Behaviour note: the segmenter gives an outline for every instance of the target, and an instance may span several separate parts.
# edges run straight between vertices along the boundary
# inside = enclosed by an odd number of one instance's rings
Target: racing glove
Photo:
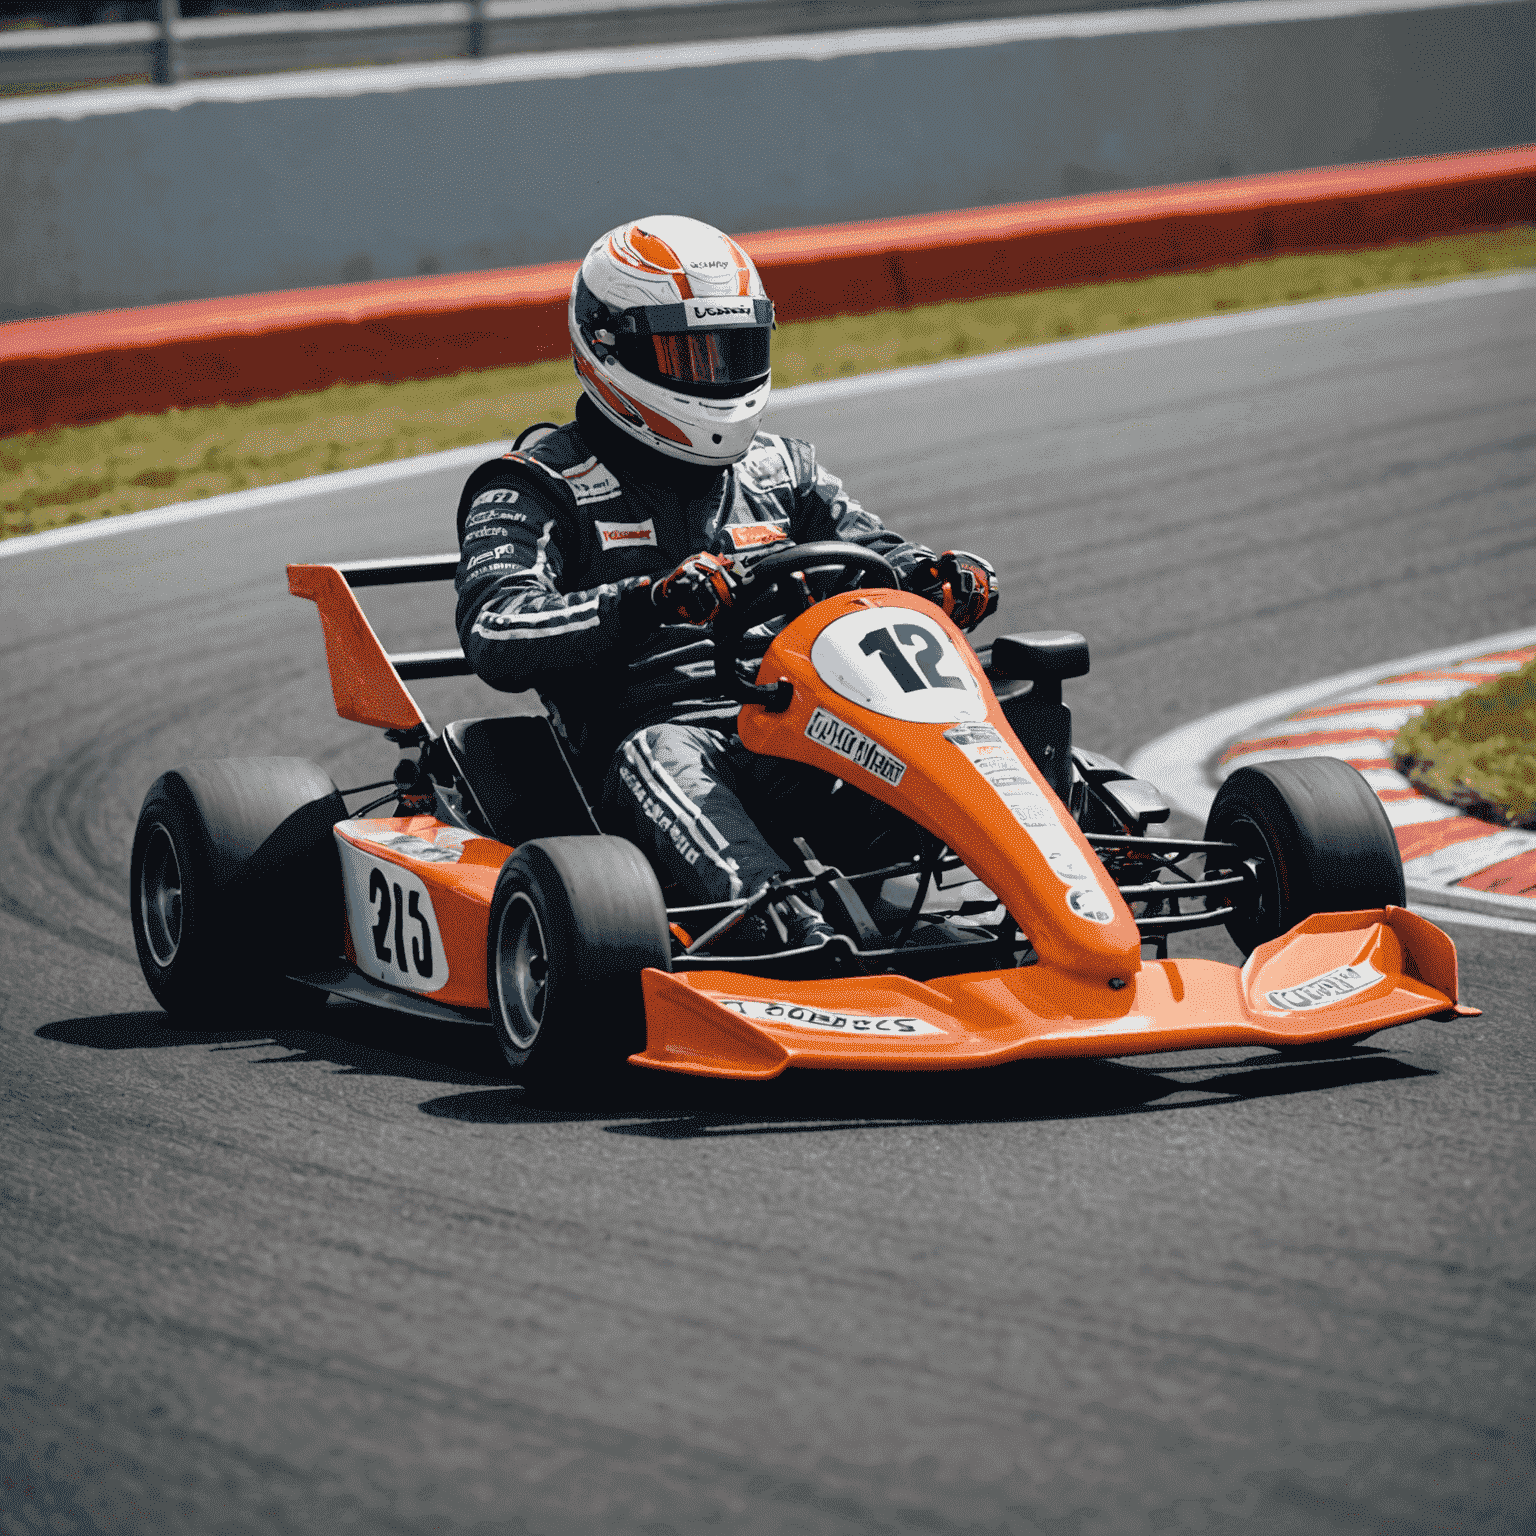
[[[652,601],[663,623],[683,623],[702,627],[709,624],[723,608],[732,606],[739,584],[727,561],[706,550],[685,558],[673,571],[652,584],[650,588]]]
[[[931,561],[925,562],[910,573],[904,583],[906,589],[935,603],[963,630],[972,630],[998,607],[1000,587],[994,568],[982,557],[964,551],[950,550]]]

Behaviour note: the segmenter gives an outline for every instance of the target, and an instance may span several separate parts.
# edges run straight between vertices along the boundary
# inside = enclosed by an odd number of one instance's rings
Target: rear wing
[[[472,671],[460,648],[393,654],[387,653],[353,593],[359,587],[453,580],[458,564],[458,554],[442,554],[406,559],[365,560],[340,564],[292,564],[287,567],[290,594],[314,601],[319,609],[335,706],[341,717],[391,732],[433,734],[406,684],[406,680],[466,675]]]

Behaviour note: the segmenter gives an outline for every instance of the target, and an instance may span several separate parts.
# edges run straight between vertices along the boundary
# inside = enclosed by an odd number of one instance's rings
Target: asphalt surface
[[[497,1076],[487,1036],[341,1008],[321,1031],[183,1033],[166,1026],[134,964],[125,893],[129,838],[140,798],[159,770],[199,754],[292,753],[317,758],[345,786],[386,775],[394,752],[332,712],[314,609],[286,596],[282,562],[449,549],[455,485],[426,481],[126,536],[0,561],[5,822],[0,832],[0,1328],[0,1531],[664,1533],[1522,1532],[1536,1530],[1535,953],[1514,934],[1455,929],[1475,1022],[1411,1025],[1312,1061],[1241,1050],[936,1078],[804,1076],[753,1089],[648,1078],[619,1102],[541,1109]],[[1091,638],[1095,672],[1071,692],[1082,741],[1121,756],[1180,721],[1299,680],[1531,623],[1536,579],[1536,306],[1530,291],[1145,351],[779,414],[898,529],[996,557],[1008,596],[990,630],[1070,625]],[[446,643],[450,595],[434,588],[373,597],[389,643]],[[478,684],[422,684],[433,718],[489,711]]]

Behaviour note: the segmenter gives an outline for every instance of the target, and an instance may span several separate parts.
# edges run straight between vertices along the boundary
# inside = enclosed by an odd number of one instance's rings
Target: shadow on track
[[[386,1076],[429,1083],[487,1085],[506,1081],[500,1056],[489,1030],[472,1028],[435,1030],[431,1025],[381,1010],[345,1004],[325,1008],[322,1027],[191,1029],[174,1028],[158,1010],[67,1019],[37,1028],[37,1038],[102,1050],[184,1047],[248,1051],[270,1046],[289,1053],[254,1057],[252,1066],[329,1064],[345,1075]]]
[[[279,1049],[287,1054],[253,1056],[251,1066],[331,1065],[345,1075],[381,1076],[477,1089],[426,1100],[420,1110],[433,1118],[475,1125],[532,1125],[602,1120],[610,1134],[661,1139],[825,1133],[914,1124],[1047,1121],[1197,1109],[1432,1075],[1374,1047],[1327,1046],[1306,1054],[1227,1050],[1165,1058],[1154,1065],[1112,1060],[1044,1061],[961,1073],[791,1072],[765,1084],[716,1081],[633,1069],[577,1098],[554,1101],[507,1083],[491,1031],[473,1028],[436,1030],[415,1020],[364,1007],[336,1004],[326,1010],[323,1028],[188,1030],[170,1027],[163,1012],[151,1011],[69,1019],[41,1026],[38,1038],[100,1050],[197,1047],[212,1051]]]
[[[1374,1048],[1344,1046],[1300,1060],[1263,1052],[1237,1059],[1155,1069],[1106,1060],[1032,1063],[967,1073],[792,1072],[770,1083],[715,1082],[636,1071],[588,1103],[563,1105],[535,1099],[516,1086],[447,1096],[421,1104],[424,1114],[478,1124],[527,1124],[557,1120],[610,1119],[610,1134],[662,1139],[822,1133],[915,1124],[1046,1121],[1194,1109],[1432,1075]]]

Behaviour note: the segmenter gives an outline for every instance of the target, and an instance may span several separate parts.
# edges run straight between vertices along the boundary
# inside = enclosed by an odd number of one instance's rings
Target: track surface
[[[124,892],[131,821],[155,773],[196,754],[313,755],[345,785],[382,777],[394,756],[377,737],[332,715],[314,610],[285,596],[282,562],[451,548],[452,484],[418,480],[390,490],[102,540],[0,564],[7,817],[0,839],[1,1209],[0,1528],[164,1532],[1353,1532],[1536,1530],[1536,1159],[1531,949],[1513,935],[1458,929],[1466,994],[1488,1012],[1472,1024],[1408,1026],[1325,1060],[1238,1051],[928,1079],[800,1078],[753,1090],[659,1079],[581,1113],[540,1110],[495,1076],[486,1038],[339,1008],[327,1032],[176,1033],[155,1009],[133,963]],[[1536,584],[1536,305],[1522,293],[1146,351],[782,413],[895,527],[998,555],[1008,599],[992,630],[1070,624],[1091,636],[1095,674],[1074,690],[1080,739],[1119,755],[1190,717],[1316,675],[1529,623]],[[375,601],[393,645],[443,643],[449,595],[441,587]],[[434,718],[486,711],[484,692],[461,681],[422,688]]]

